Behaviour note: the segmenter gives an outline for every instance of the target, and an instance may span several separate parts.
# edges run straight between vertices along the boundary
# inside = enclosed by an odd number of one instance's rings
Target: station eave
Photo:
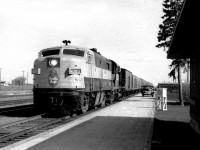
[[[172,38],[172,41],[169,48],[167,56],[168,59],[173,59],[190,58],[197,57],[198,51],[198,40],[199,26],[200,28],[199,23],[197,19],[200,12],[198,8],[197,7],[198,5],[193,1],[185,0],[182,11],[177,24],[175,32]]]

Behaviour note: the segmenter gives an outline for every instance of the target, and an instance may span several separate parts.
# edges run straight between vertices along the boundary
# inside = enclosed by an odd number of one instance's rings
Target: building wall
[[[179,88],[178,83],[159,83],[158,86],[158,88],[167,88],[167,99],[170,100],[178,101],[179,97]]]
[[[193,129],[198,133],[200,134],[200,59],[198,58],[192,58],[191,61],[191,68],[190,85],[190,98],[191,98],[193,102],[191,103],[190,112],[190,117],[191,119],[190,124]]]

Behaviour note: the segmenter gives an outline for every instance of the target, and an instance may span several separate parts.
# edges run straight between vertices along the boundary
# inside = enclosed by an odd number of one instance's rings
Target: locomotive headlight
[[[69,68],[69,74],[81,74],[81,69],[75,69]]]
[[[53,67],[57,65],[58,64],[58,60],[56,59],[53,59],[49,60],[49,65]]]
[[[60,67],[60,58],[47,58],[47,67]]]

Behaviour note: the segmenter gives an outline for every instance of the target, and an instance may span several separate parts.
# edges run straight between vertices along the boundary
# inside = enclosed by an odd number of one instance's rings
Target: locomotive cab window
[[[41,52],[41,55],[44,57],[52,55],[59,55],[60,51],[60,49],[54,49],[52,50],[46,50]]]
[[[63,52],[63,54],[68,55],[72,55],[79,56],[83,57],[85,52],[83,50],[73,49],[64,49]]]

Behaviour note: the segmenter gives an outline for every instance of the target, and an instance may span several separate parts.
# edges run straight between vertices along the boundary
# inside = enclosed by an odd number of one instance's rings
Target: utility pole
[[[28,71],[27,73],[27,85],[28,83]]]
[[[1,69],[3,68],[0,68],[0,92],[1,90]]]
[[[188,58],[187,67],[187,83],[191,82],[190,81],[190,60]]]
[[[24,88],[24,72],[26,71],[22,71],[23,73],[22,86],[22,91]]]

